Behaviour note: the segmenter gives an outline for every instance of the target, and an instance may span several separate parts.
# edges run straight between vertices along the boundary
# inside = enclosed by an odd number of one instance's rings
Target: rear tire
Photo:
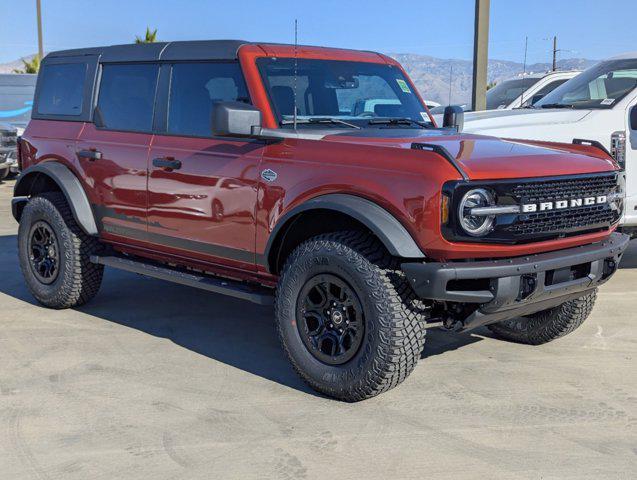
[[[564,303],[556,307],[533,314],[529,316],[505,321],[487,326],[496,336],[504,340],[533,345],[538,345],[547,343],[570,333],[580,326],[591,313],[597,296],[597,289],[581,297]]]
[[[288,258],[281,274],[275,300],[275,314],[281,343],[293,367],[305,382],[315,390],[338,399],[351,402],[373,397],[396,386],[406,379],[419,360],[425,341],[425,309],[414,293],[395,260],[375,238],[366,233],[353,231],[326,234],[315,237],[298,246]],[[317,320],[325,311],[332,312]]]
[[[84,233],[76,223],[64,196],[59,192],[46,192],[29,200],[22,213],[18,235],[18,245],[20,266],[29,289],[38,302],[49,308],[61,309],[79,306],[87,302],[98,292],[103,277],[103,266],[90,263],[90,255],[99,252],[100,244],[96,239]]]

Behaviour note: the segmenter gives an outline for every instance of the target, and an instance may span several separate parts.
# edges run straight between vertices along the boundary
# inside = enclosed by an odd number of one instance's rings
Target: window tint
[[[637,87],[637,59],[628,59],[626,60],[612,60],[599,63],[555,89],[534,105],[539,108],[571,108],[594,109],[610,109]]]
[[[529,98],[525,95],[524,98],[524,102],[523,106],[527,106],[532,105],[534,101],[536,103],[542,98],[562,84],[570,79],[560,79],[547,84],[541,88],[534,94]]]
[[[425,108],[398,67],[377,63],[305,59],[281,58],[262,58],[256,61],[282,127],[290,127],[296,107],[297,120],[310,120],[315,117],[327,117],[353,123],[362,128],[378,128],[370,121],[373,117],[390,118],[407,118],[418,122],[429,121]],[[316,127],[316,123],[307,121],[303,124],[307,127]],[[321,123],[321,129],[329,124]]]
[[[37,112],[40,114],[51,115],[80,116],[82,112],[84,87],[87,67],[86,63],[74,63],[72,64],[56,64],[46,65],[42,68],[41,77],[41,86],[39,91]]]
[[[173,65],[170,93],[168,121],[168,132],[174,134],[201,136],[209,136],[211,132],[211,110],[213,102],[222,101],[239,101],[249,103],[248,93],[242,73],[238,63],[185,63]]]
[[[486,96],[486,106],[487,110],[500,109],[506,108],[507,106],[541,79],[538,77],[528,77],[526,78],[507,80],[497,84],[496,86],[488,90]]]
[[[158,74],[158,65],[148,64],[129,64],[125,65],[103,65],[98,102],[98,120],[105,128],[117,130],[144,131],[150,131],[152,128],[154,100]]]

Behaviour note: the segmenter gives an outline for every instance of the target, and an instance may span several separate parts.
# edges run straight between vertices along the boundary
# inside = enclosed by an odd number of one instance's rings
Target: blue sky
[[[43,9],[45,50],[49,50],[130,42],[149,25],[158,30],[160,40],[235,38],[260,41],[293,42],[293,19],[299,19],[299,39],[300,43],[376,50],[386,52],[427,54],[443,58],[472,59],[474,0],[413,1],[409,0],[317,0],[313,1],[263,0],[218,1],[208,0],[42,0]],[[525,36],[529,36],[529,63],[550,61],[551,37],[557,33],[563,57],[582,57],[600,59],[620,52],[637,50],[637,0],[491,0],[490,58],[522,62]],[[3,0],[0,4],[0,62],[6,62],[37,51],[35,0]]]

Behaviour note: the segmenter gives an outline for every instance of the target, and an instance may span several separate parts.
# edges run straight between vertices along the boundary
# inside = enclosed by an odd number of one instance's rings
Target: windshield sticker
[[[400,79],[396,79],[396,81],[399,86],[404,93],[411,93],[411,91],[405,80]]]
[[[600,103],[600,105],[611,105],[614,103],[615,99],[611,98],[604,98]]]
[[[425,112],[420,112],[421,117],[422,117],[425,122],[429,122],[430,120],[429,115]]]

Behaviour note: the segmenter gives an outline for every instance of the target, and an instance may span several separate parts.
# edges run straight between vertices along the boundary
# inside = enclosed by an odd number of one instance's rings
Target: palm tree
[[[23,64],[24,69],[14,69],[12,73],[21,74],[34,74],[38,73],[40,66],[40,58],[39,54],[35,54],[30,60],[22,59],[21,60]]]
[[[144,38],[142,38],[138,36],[136,36],[135,42],[136,44],[147,43],[152,43],[156,42],[157,38],[157,29],[151,31],[149,27],[147,27]]]

